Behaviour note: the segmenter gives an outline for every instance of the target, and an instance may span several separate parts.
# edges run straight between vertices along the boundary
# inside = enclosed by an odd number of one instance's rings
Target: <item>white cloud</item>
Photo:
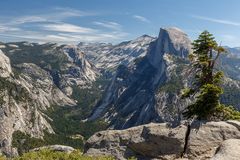
[[[52,31],[59,32],[63,32],[78,33],[91,33],[96,32],[96,30],[91,28],[87,28],[71,24],[63,23],[57,23],[55,24],[46,24],[40,25],[43,30]]]
[[[8,24],[11,25],[17,25],[27,23],[42,22],[46,22],[47,20],[46,18],[39,16],[21,16],[23,17],[19,17],[13,20]]]
[[[8,33],[4,32],[0,33],[0,37],[5,37],[8,39],[14,39],[18,41],[22,41],[24,40],[28,41],[41,42],[46,42],[65,43],[79,43],[80,41],[93,42],[100,42],[98,41],[105,42],[114,41],[119,40],[124,37],[127,36],[127,33],[119,31],[113,32],[107,32],[105,33],[101,31],[97,31],[93,33],[87,33],[67,32],[59,32],[53,33],[38,31],[26,31],[22,30],[21,32],[15,31],[17,32],[10,32]]]
[[[133,15],[133,19],[134,18],[143,22],[151,23],[150,22],[146,17],[145,17],[138,15]]]
[[[240,26],[240,22],[231,21],[227,20],[219,19],[206,17],[193,15],[192,17],[194,18],[203,20],[211,22],[223,24],[228,25],[236,26]]]
[[[93,24],[107,28],[116,30],[120,30],[122,26],[118,23],[114,22],[100,22],[97,21],[93,22]]]
[[[75,42],[85,41],[92,42],[100,42],[98,41],[105,42],[109,42],[109,40],[114,41],[114,40],[118,40],[128,35],[127,33],[123,32],[111,32],[107,33],[97,32],[99,33],[91,34],[72,34],[60,33],[57,35],[64,37],[66,37],[67,40],[71,40]]]
[[[60,22],[65,19],[73,17],[79,17],[95,15],[95,13],[87,12],[83,12],[83,11],[70,8],[63,8],[57,7],[49,11],[44,11],[47,13],[42,13],[36,14],[26,15],[13,18],[9,17],[8,21],[4,24],[9,25],[18,25],[28,23],[45,22]]]
[[[77,17],[88,16],[92,16],[97,15],[97,13],[89,12],[87,12],[71,8],[66,7],[68,8],[61,7],[57,7],[55,8],[54,8],[57,12],[58,13],[64,17]]]
[[[3,25],[2,27],[0,24],[0,32],[14,31],[19,31],[22,29],[14,27],[6,26]]]
[[[105,30],[99,27],[96,29],[89,27],[84,27],[76,24],[72,24],[65,22],[69,18],[77,18],[85,16],[91,16],[96,15],[96,13],[86,12],[81,11],[70,8],[59,8],[59,7],[51,10],[38,12],[39,13],[32,13],[28,15],[20,15],[16,17],[4,17],[4,19],[0,19],[0,36],[1,40],[20,41],[27,40],[25,41],[42,42],[70,43],[77,43],[81,41],[98,42],[96,41],[109,42],[109,41],[114,42],[128,35],[124,32],[123,32],[120,24],[115,22],[107,21],[95,21],[93,24],[107,28],[113,30]]]

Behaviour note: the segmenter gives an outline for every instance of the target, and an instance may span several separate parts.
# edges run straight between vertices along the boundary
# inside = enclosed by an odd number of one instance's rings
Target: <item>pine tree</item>
[[[222,80],[224,76],[223,71],[216,71],[216,62],[221,54],[225,52],[225,49],[217,44],[214,37],[207,31],[203,31],[199,36],[197,40],[192,43],[193,47],[193,53],[189,55],[189,60],[190,58],[191,64],[192,72],[194,72],[194,77],[191,83],[191,88],[186,88],[182,96],[183,98],[187,98],[186,97],[195,99],[195,101],[187,107],[183,114],[187,119],[211,120],[240,119],[240,113],[236,111],[230,106],[226,106],[220,103],[220,95],[223,94],[222,84]]]

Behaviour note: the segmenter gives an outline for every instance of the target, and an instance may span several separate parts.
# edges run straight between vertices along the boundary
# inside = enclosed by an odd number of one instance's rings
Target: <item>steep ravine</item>
[[[0,76],[0,91],[1,89],[0,98],[1,96],[0,105],[0,152],[1,152],[7,155],[13,155],[17,154],[16,150],[12,148],[12,135],[15,131],[19,131],[30,134],[32,136],[37,138],[41,138],[44,136],[44,132],[53,133],[54,132],[49,122],[52,119],[44,113],[51,105],[66,106],[71,106],[75,105],[75,102],[64,94],[62,91],[55,86],[50,75],[39,67],[34,64],[30,63],[24,63],[17,66],[19,72],[14,72],[10,64],[9,58],[1,51],[0,52],[1,71]]]
[[[86,55],[75,46],[65,45],[59,45],[50,43],[44,44],[21,42],[14,42],[10,43],[2,43],[2,48],[5,52],[0,54],[1,66],[0,72],[1,72],[0,80],[1,98],[0,115],[1,122],[0,125],[0,152],[8,156],[18,155],[16,148],[27,151],[33,147],[50,143],[59,144],[68,144],[80,148],[82,147],[82,139],[74,141],[69,137],[80,133],[87,137],[99,130],[105,129],[105,123],[98,122],[86,123],[81,123],[81,119],[85,118],[91,110],[91,106],[95,104],[101,94],[105,79],[101,78],[97,68],[85,58]],[[86,128],[89,124],[93,128]],[[25,144],[29,141],[34,144]]]

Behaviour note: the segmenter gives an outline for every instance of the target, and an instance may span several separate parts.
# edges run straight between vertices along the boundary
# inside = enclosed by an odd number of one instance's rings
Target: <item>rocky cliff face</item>
[[[151,122],[170,122],[176,124],[182,119],[182,112],[185,107],[191,101],[181,99],[181,89],[188,85],[188,81],[191,77],[191,73],[189,73],[189,69],[187,57],[191,50],[191,41],[184,32],[176,28],[169,28],[165,29],[161,29],[158,38],[152,42],[148,49],[146,56],[135,60],[127,66],[122,65],[118,68],[116,73],[111,82],[108,86],[102,99],[97,105],[91,116],[89,118],[90,121],[95,119],[102,118],[110,123],[110,128],[121,129],[148,123]],[[222,97],[222,102],[232,105],[239,109],[239,103],[235,101],[239,91],[239,82],[228,77],[224,81],[225,93]],[[223,56],[221,60],[226,62],[227,56]],[[224,68],[223,65],[219,65],[220,68]],[[231,72],[226,72],[227,75]]]
[[[182,58],[186,58],[189,53],[190,51],[191,53],[191,42],[187,35],[184,32],[177,28],[169,28],[165,29],[161,29],[157,40],[150,50],[148,56],[147,54],[150,63],[157,68],[162,64],[163,56],[168,53],[169,54],[177,56]]]
[[[10,61],[8,57],[0,50],[0,63],[1,61],[0,66],[0,76],[4,78],[9,77],[10,77],[11,73],[12,75],[12,70],[10,65]]]
[[[0,98],[0,152],[1,152],[7,155],[13,155],[17,152],[11,147],[12,135],[15,131],[19,130],[23,132],[27,133],[34,137],[41,138],[44,134],[44,130],[50,133],[54,132],[52,128],[48,122],[52,120],[44,113],[51,105],[58,105],[62,106],[67,105],[75,105],[75,102],[64,94],[54,84],[50,74],[34,64],[28,63],[19,64],[16,68],[19,72],[12,72],[12,67],[11,67],[9,58],[5,56],[1,50],[0,55],[0,62],[2,67],[0,77],[0,91],[1,89]]]
[[[187,126],[183,123],[177,127],[173,128],[169,126],[165,123],[159,124],[152,123],[123,130],[112,130],[99,132],[89,138],[85,145],[85,154],[90,155],[109,155],[113,156],[117,159],[126,159],[131,157],[135,157],[139,159],[166,159],[171,160],[178,159],[182,159],[181,156],[184,150],[184,146],[186,145],[185,137],[187,130]],[[240,125],[239,121],[227,121],[225,122],[195,122],[191,127],[190,136],[187,145],[186,154],[182,157],[190,160],[197,159],[230,159],[238,158],[239,153],[235,149],[240,147],[239,143],[240,133],[239,129]]]
[[[7,56],[11,59],[11,61],[14,66],[19,64],[26,63],[32,63],[40,67],[46,71],[50,73],[53,78],[54,84],[63,91],[63,92],[69,96],[71,96],[72,92],[72,87],[75,86],[79,88],[85,88],[91,86],[91,83],[96,80],[99,75],[99,71],[97,70],[95,66],[86,59],[86,55],[75,46],[73,45],[62,45],[60,46],[56,44],[51,43],[41,44],[21,42],[14,43],[10,43],[4,44],[3,50]]]
[[[71,93],[67,91],[72,90],[70,86],[78,86],[79,88],[83,88],[91,86],[91,83],[95,81],[96,79],[100,74],[97,68],[90,62],[86,59],[86,54],[81,51],[78,47],[74,46],[64,46],[63,49],[64,52],[68,58],[68,62],[64,64],[65,66],[60,69],[60,86],[67,95],[71,95]]]
[[[170,74],[178,74],[176,73],[177,68],[175,62],[173,63],[174,58],[177,59],[181,58],[183,61],[191,50],[191,42],[183,32],[175,28],[170,28],[168,29],[161,29],[158,39],[152,43],[148,49],[148,52],[146,56],[140,59],[135,60],[135,62],[130,64],[128,67],[124,66],[119,67],[116,74],[111,83],[108,87],[105,95],[102,100],[97,106],[89,120],[93,120],[100,117],[104,117],[108,121],[110,121],[112,127],[117,128],[126,128],[137,125],[153,122],[176,121],[178,118],[179,111],[184,102],[180,102],[179,97],[174,93],[167,92],[163,90],[158,90],[174,77],[168,75]],[[165,108],[169,105],[168,102],[172,102],[172,105],[179,104],[173,109],[178,113],[168,113],[172,111],[167,112]]]
[[[235,53],[230,52],[229,53],[225,55],[220,57],[221,59],[221,61],[219,63],[222,71],[223,70],[225,74],[225,75],[232,79],[237,80],[239,81],[240,79],[240,60],[239,56],[234,54]]]

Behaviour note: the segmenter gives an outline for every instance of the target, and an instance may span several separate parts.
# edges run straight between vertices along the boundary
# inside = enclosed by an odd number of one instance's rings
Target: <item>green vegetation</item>
[[[226,85],[228,86],[224,86],[223,88],[224,90],[224,94],[221,95],[221,102],[224,104],[228,105],[232,105],[239,109],[240,110],[239,106],[240,102],[240,92],[239,88],[232,86]]]
[[[11,159],[12,160],[114,160],[114,158],[110,157],[103,156],[101,157],[95,157],[85,156],[78,150],[74,151],[71,153],[67,153],[54,151],[48,150],[39,150],[41,151],[33,152],[24,153],[22,156]],[[8,160],[7,158],[1,157],[0,156],[0,160]]]
[[[183,85],[182,82],[181,78],[176,76],[177,75],[173,75],[170,80],[159,88],[159,91],[164,91],[170,93],[176,93],[180,91]]]
[[[231,54],[225,54],[223,55],[220,56],[221,61],[220,59],[220,64],[217,64],[218,67],[230,78],[234,80],[240,80],[239,73],[240,69],[239,71],[240,58]]]
[[[74,148],[82,150],[83,148],[83,140],[81,139],[74,139],[63,134],[53,134],[45,133],[44,137],[45,145],[53,145],[57,144],[70,146]]]
[[[70,112],[74,112],[75,108],[69,107],[61,107],[63,108],[56,107],[53,111],[49,110],[48,112],[53,120],[51,123],[54,130],[57,134],[62,135],[67,137],[78,134],[82,135],[86,139],[88,138],[96,132],[101,130],[105,130],[107,126],[108,125],[104,122],[99,120],[100,121],[88,122],[82,122],[81,119],[77,118],[74,117],[78,115],[73,114],[75,115],[72,118],[72,113]]]
[[[20,155],[22,155],[22,154],[30,151],[31,149],[47,145],[53,145],[57,144],[71,146],[77,149],[83,150],[83,139],[74,139],[63,134],[50,134],[46,132],[43,138],[43,139],[36,138],[32,137],[28,134],[23,133],[20,131],[16,131],[13,133],[13,137],[12,146],[17,148]]]
[[[171,71],[170,75],[171,73],[171,79],[169,80],[163,85],[158,89],[158,92],[163,91],[173,94],[176,93],[180,93],[180,92],[183,88],[183,80],[184,78],[182,74],[181,74],[186,66],[188,62],[185,60],[181,58],[174,56],[173,55],[172,59],[174,62],[174,64],[178,64],[178,66],[172,71]]]
[[[182,73],[187,66],[187,65],[189,62],[185,59],[172,55],[171,56],[171,61],[172,59],[174,64],[179,64],[167,74],[170,74],[168,81],[162,85],[158,88],[157,93],[164,92],[165,92],[169,95],[168,96],[166,104],[167,108],[168,108],[169,114],[174,115],[178,114],[179,112],[178,108],[174,107],[176,106],[172,100],[174,96],[180,94],[182,89],[183,89],[183,82],[184,78]]]
[[[100,77],[93,83],[91,88],[88,88],[82,89],[76,86],[73,89],[73,93],[72,97],[78,101],[77,106],[72,107],[68,106],[62,107],[53,107],[46,112],[53,120],[51,123],[53,128],[56,133],[57,134],[64,137],[70,137],[76,135],[81,135],[86,139],[87,139],[96,132],[99,131],[104,130],[107,128],[108,124],[105,122],[100,120],[92,122],[82,122],[82,120],[86,118],[90,115],[93,108],[100,99],[103,93],[104,89],[107,84],[108,80],[102,77]],[[74,147],[71,143],[67,144]],[[77,148],[82,148],[78,146]]]
[[[220,103],[220,95],[223,94],[223,90],[221,86],[222,84],[223,72],[219,71],[215,71],[215,64],[217,59],[219,58],[220,54],[225,52],[225,49],[217,44],[212,34],[211,35],[208,31],[204,31],[199,35],[198,39],[193,42],[193,53],[188,56],[191,62],[192,72],[195,73],[191,88],[187,88],[183,94],[183,98],[189,97],[196,98],[195,102],[194,102],[188,106],[183,114],[186,118],[190,119],[194,118],[202,120],[217,120],[236,119],[240,119],[240,112],[236,111],[230,106],[226,106]]]
[[[39,147],[44,145],[45,144],[44,140],[31,137],[30,135],[23,133],[20,131],[15,131],[12,136],[13,136],[12,145],[12,146],[17,148],[20,155],[21,155],[26,152],[27,152],[31,149]]]
[[[73,93],[72,98],[78,101],[76,109],[78,109],[72,111],[70,116],[74,119],[84,119],[88,117],[91,113],[94,108],[94,107],[101,98],[105,88],[110,80],[103,76],[101,77],[100,77],[94,82],[90,88],[79,88],[78,86],[74,86],[73,89]]]
[[[58,109],[58,111],[54,112],[52,126],[56,134],[52,134],[45,132],[43,139],[34,138],[27,134],[23,133],[19,131],[15,131],[13,134],[13,138],[12,145],[17,148],[20,154],[21,154],[25,153],[34,148],[41,147],[41,146],[58,144],[63,145],[71,146],[74,148],[82,150],[84,141],[85,140],[87,139],[96,132],[102,130],[106,129],[107,125],[106,123],[102,121],[86,122],[82,122],[79,120],[74,120],[71,118],[67,117],[68,111],[67,111],[63,109]]]
[[[3,156],[0,156],[0,160],[5,160],[7,159]]]
[[[74,148],[82,150],[83,148],[83,142],[96,132],[107,129],[108,124],[105,122],[100,120],[91,122],[82,122],[83,119],[87,118],[93,109],[97,102],[101,97],[108,80],[103,78],[100,78],[94,82],[91,88],[80,89],[76,85],[74,88],[72,97],[78,101],[77,106],[72,107],[70,106],[66,106],[62,107],[58,106],[54,106],[47,110],[46,113],[53,121],[49,121],[54,130],[56,134],[45,133],[43,140],[39,139],[38,143],[27,143],[32,141],[32,139],[28,140],[24,145],[24,148],[21,150],[27,151],[30,149],[41,146],[46,145],[60,144],[74,147]],[[15,147],[19,148],[23,147],[22,144]],[[17,138],[19,142],[22,139]]]
[[[29,95],[28,94],[25,88],[19,87],[20,86],[10,81],[6,78],[0,77],[0,90],[1,92],[6,91],[7,91],[7,94],[12,97],[18,102],[19,101],[24,101],[28,100]],[[4,103],[3,98],[3,94],[0,98],[0,104],[3,104]]]
[[[85,140],[98,131],[106,129],[107,125],[104,121],[86,122],[80,121],[84,119],[90,115],[93,108],[101,97],[105,87],[108,82],[108,79],[101,77],[93,83],[92,87],[83,89],[78,86],[73,86],[73,93],[72,98],[78,101],[77,106],[73,107],[65,106],[64,107],[54,106],[45,112],[54,121],[49,121],[54,130],[56,134],[50,134],[46,132],[43,139],[38,139],[31,137],[27,134],[22,133],[18,131],[14,133],[13,138],[13,146],[18,148],[21,153],[28,152],[30,149],[46,145],[58,144],[71,146],[78,149],[82,149],[84,140]],[[33,63],[48,71],[57,71],[61,73],[65,72],[65,65],[68,61],[67,57],[61,50],[62,46],[59,47],[54,44],[43,44],[45,45],[31,44],[35,46],[24,45],[24,42],[17,42],[13,44],[19,45],[19,49],[14,49],[10,47],[2,49],[11,60],[12,66],[23,63]],[[17,86],[13,83],[0,77],[0,89],[7,90],[9,94],[16,100],[22,101],[28,100],[27,92]],[[18,67],[13,67],[15,78],[19,76],[21,72]],[[4,103],[0,96],[0,102]],[[34,114],[31,121],[34,122]],[[75,138],[83,136],[85,138]]]
[[[54,120],[49,122],[52,126],[56,134],[50,134],[46,132],[44,137],[41,139],[34,138],[27,134],[25,134],[19,131],[14,132],[13,137],[13,143],[12,141],[13,146],[17,148],[21,154],[27,152],[31,149],[42,146],[46,145],[50,145],[57,144],[71,146],[78,149],[83,150],[83,142],[96,132],[106,129],[108,124],[100,120],[92,122],[82,122],[81,120],[89,115],[93,107],[101,96],[102,88],[98,87],[101,83],[102,85],[104,80],[100,79],[94,83],[92,88],[88,89],[84,89],[85,92],[78,88],[75,88],[74,96],[78,99],[78,106],[73,107],[67,106],[63,107],[55,106],[46,111],[46,114]],[[83,138],[75,138],[79,135],[83,136]]]

